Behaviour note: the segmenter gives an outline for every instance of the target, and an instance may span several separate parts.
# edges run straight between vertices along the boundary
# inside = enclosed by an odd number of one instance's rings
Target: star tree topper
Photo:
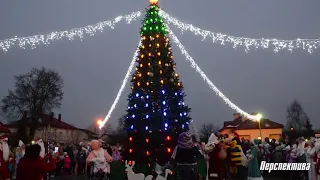
[[[151,5],[154,5],[158,3],[158,0],[149,0]]]

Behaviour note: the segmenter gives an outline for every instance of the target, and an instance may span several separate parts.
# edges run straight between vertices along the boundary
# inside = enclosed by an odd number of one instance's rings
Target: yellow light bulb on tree
[[[159,61],[158,64],[161,65],[161,61]]]
[[[160,70],[160,74],[162,74],[162,70]]]
[[[159,57],[161,54],[160,52],[157,53]]]
[[[141,54],[141,58],[145,57],[143,56],[145,55]]]
[[[164,82],[163,80],[160,81],[162,85]]]
[[[149,86],[149,82],[147,82],[146,85]]]
[[[152,63],[148,63],[148,66],[152,65],[150,64]]]
[[[143,74],[139,73],[138,76],[141,77],[142,75]]]
[[[137,85],[140,86],[140,82],[138,82]]]
[[[151,56],[153,54],[149,53],[148,56]]]
[[[158,0],[149,0],[151,5],[157,4],[158,2]]]
[[[140,64],[140,67],[143,67],[143,64]]]

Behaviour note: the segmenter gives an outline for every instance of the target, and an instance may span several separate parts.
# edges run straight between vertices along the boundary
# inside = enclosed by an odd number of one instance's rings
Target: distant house
[[[86,130],[80,129],[63,121],[61,117],[61,114],[58,115],[58,118],[54,117],[54,113],[51,113],[51,115],[43,114],[40,117],[40,119],[38,128],[35,133],[35,138],[41,138],[45,141],[47,141],[48,136],[53,141],[61,143],[74,142],[82,142],[88,140],[90,135],[92,135]],[[12,133],[16,133],[18,129],[19,125],[19,123],[23,120],[18,120],[5,125],[9,128]],[[26,117],[25,120],[26,128],[27,132],[29,132],[29,128],[32,122],[30,117]]]
[[[260,124],[260,129],[259,127],[259,122],[255,121],[249,120],[243,117],[238,113],[234,113],[233,116],[233,121],[225,121],[224,124],[223,128],[218,131],[222,134],[230,134],[234,132],[238,134],[241,138],[250,139],[248,140],[255,139],[263,139],[267,137],[271,139],[274,139],[279,140],[282,135],[282,131],[284,127],[282,124],[272,121],[268,119],[261,119]],[[252,113],[252,115],[258,114],[256,113]],[[261,136],[263,137],[260,137],[260,131],[261,129]]]
[[[89,130],[85,129],[79,129],[78,132],[78,139],[81,139],[81,142],[86,143],[87,143],[94,139],[98,139],[99,137],[97,136],[99,135]]]
[[[8,127],[6,127],[1,121],[0,124],[0,134],[4,133],[5,134],[10,133],[11,132]]]

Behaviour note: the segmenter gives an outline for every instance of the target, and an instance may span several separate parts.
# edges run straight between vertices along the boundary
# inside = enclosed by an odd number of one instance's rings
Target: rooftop
[[[0,133],[10,133],[10,131],[1,121],[0,124]]]
[[[220,132],[225,129],[241,130],[252,129],[259,129],[259,122],[250,120],[243,120],[243,118],[242,117],[238,117],[238,118],[232,121],[226,121],[224,122],[224,126],[221,130],[220,128]],[[282,124],[272,121],[269,119],[261,119],[260,124],[260,128],[263,129],[273,129],[284,128],[284,126]]]
[[[53,116],[53,114],[51,115],[43,114],[40,116],[40,120],[39,125],[41,127],[45,127],[49,125],[52,127],[56,128],[65,129],[75,130],[79,128],[74,127],[74,126],[67,123],[63,121],[62,122],[61,116],[60,114],[58,119]],[[23,120],[17,120],[19,121],[14,121],[7,124],[5,125],[10,128],[11,127],[18,127],[19,123]],[[31,125],[31,117],[27,117],[26,120],[26,126]]]

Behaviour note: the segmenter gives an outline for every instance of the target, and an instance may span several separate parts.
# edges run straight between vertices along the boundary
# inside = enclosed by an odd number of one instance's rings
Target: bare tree
[[[96,123],[94,123],[90,125],[87,129],[95,133],[96,134],[100,135],[103,134],[113,134],[114,130],[113,132],[113,128],[111,124],[107,123],[104,126],[104,128],[103,126],[101,130]]]
[[[113,129],[112,125],[107,123],[106,125],[105,123],[105,125],[102,129],[103,134],[113,134],[114,133],[114,129]]]
[[[125,133],[126,132],[125,123],[125,115],[124,115],[122,116],[118,119],[118,121],[117,132],[120,133]]]
[[[287,130],[294,129],[295,132],[301,133],[306,130],[311,128],[312,130],[312,126],[310,122],[309,118],[303,108],[299,102],[295,99],[290,105],[287,109]]]
[[[63,85],[63,80],[59,74],[56,71],[42,67],[39,69],[33,68],[30,72],[14,77],[15,81],[15,85],[14,90],[9,90],[7,96],[2,99],[1,108],[6,117],[12,120],[16,120],[21,117],[24,112],[28,112],[28,116],[30,117],[32,121],[31,126],[29,130],[29,134],[30,138],[33,138],[39,123],[40,115],[43,113],[50,112],[54,108],[59,108],[63,99],[63,93],[62,89]]]
[[[217,133],[218,132],[218,128],[213,124],[209,123],[211,124],[203,124],[202,128],[200,129],[200,133],[202,137],[202,138],[206,139],[210,137],[209,136],[213,133]]]

